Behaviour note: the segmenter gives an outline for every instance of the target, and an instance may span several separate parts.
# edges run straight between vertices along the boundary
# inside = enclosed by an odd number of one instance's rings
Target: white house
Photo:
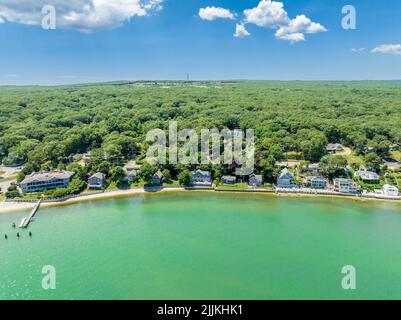
[[[106,181],[106,177],[104,173],[98,172],[94,174],[88,179],[88,189],[103,189],[105,185]]]
[[[20,183],[20,187],[23,193],[36,192],[60,188],[67,188],[75,172],[63,171],[52,171],[50,172],[41,172],[33,173],[30,175],[26,176],[24,180]]]
[[[277,180],[277,187],[280,188],[297,188],[299,187],[298,184],[294,182],[294,175],[286,168],[282,170],[280,175]]]
[[[324,178],[320,176],[310,176],[306,178],[305,183],[306,186],[315,189],[325,189],[326,187],[326,182]]]
[[[338,178],[333,180],[334,187],[335,191],[343,193],[356,193],[357,191],[357,186],[355,182],[351,179],[348,179]]]
[[[191,185],[194,186],[210,186],[212,185],[212,181],[211,174],[209,171],[203,171],[198,169],[198,170],[193,173],[191,180]]]
[[[391,185],[385,184],[382,189],[384,194],[385,195],[391,197],[397,196],[399,195],[399,191],[397,187]]]
[[[355,178],[356,177],[358,177],[363,181],[369,183],[375,183],[379,182],[380,178],[378,174],[377,173],[365,170],[359,170],[354,173]]]

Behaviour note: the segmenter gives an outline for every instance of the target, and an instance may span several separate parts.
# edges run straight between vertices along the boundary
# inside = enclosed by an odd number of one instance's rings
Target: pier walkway
[[[39,199],[34,208],[32,210],[29,216],[26,217],[22,219],[21,224],[20,222],[19,228],[27,228],[30,223],[34,217],[38,210],[42,201],[42,199]]]

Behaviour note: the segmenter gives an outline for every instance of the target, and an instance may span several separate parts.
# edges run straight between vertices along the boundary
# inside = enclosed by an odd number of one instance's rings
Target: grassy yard
[[[179,181],[177,180],[171,180],[173,181],[165,182],[164,181],[163,186],[170,187],[179,187],[180,185]]]
[[[7,178],[1,179],[0,178],[0,182],[5,182],[12,181],[17,179],[17,176],[12,176]]]
[[[396,161],[401,162],[401,151],[391,151],[390,154],[390,156],[396,160]]]

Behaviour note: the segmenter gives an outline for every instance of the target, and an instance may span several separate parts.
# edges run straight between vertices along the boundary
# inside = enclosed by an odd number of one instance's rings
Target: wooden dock
[[[42,201],[42,199],[39,199],[34,208],[32,210],[29,216],[26,217],[22,219],[21,224],[20,222],[19,228],[27,228],[37,212],[39,208]]]

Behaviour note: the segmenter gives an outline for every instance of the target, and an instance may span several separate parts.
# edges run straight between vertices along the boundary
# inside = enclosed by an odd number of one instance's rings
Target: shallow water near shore
[[[18,224],[26,212],[0,215],[0,299],[274,299],[293,298],[342,299],[377,298],[401,299],[401,204],[380,202],[363,202],[344,199],[325,199],[272,197],[254,194],[224,194],[193,192],[151,195],[139,195],[128,198],[85,202],[62,207],[42,208],[29,229],[21,231],[21,239],[16,239],[17,230],[10,227],[14,221]],[[353,265],[357,272],[357,290],[347,291],[341,288],[341,270],[344,265]],[[41,268],[49,264],[56,268],[56,290],[43,290]],[[34,234],[29,239],[28,231]],[[9,240],[3,239],[6,232]]]

